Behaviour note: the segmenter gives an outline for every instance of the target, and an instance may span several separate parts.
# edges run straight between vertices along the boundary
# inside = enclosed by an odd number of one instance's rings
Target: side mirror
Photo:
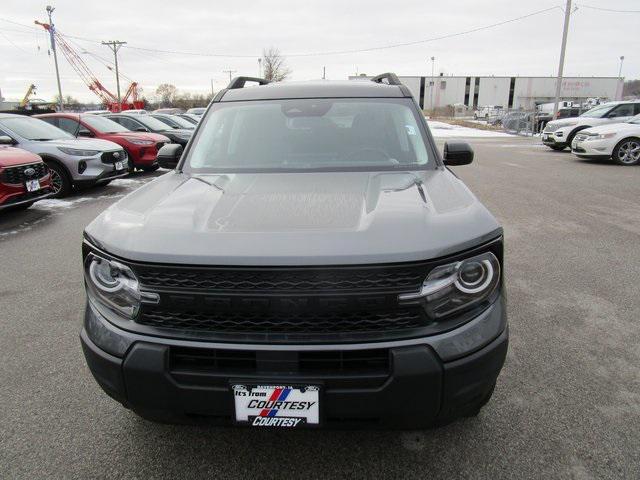
[[[137,132],[148,132],[149,130],[147,128],[143,127],[138,127],[134,130]]]
[[[78,136],[83,137],[94,137],[94,133],[88,130],[79,130],[78,132]]]
[[[444,164],[448,166],[453,166],[466,165],[472,163],[474,156],[473,150],[469,144],[465,142],[459,142],[446,142],[444,146],[444,155],[443,153]]]
[[[4,135],[0,136],[0,145],[15,145],[17,142],[12,138],[8,136]]]
[[[183,150],[182,145],[178,144],[165,144],[159,151],[157,157],[158,162],[161,168],[174,169],[177,165],[181,157]]]

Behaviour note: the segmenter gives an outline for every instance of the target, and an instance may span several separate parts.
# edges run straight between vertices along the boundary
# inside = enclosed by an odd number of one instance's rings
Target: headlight
[[[588,135],[585,139],[586,141],[597,140],[602,140],[612,138],[616,136],[616,133],[608,133],[604,134],[586,134]]]
[[[142,145],[149,146],[154,144],[155,142],[148,140],[141,140],[135,139],[131,139],[127,141],[137,145]]]
[[[131,319],[136,316],[140,308],[141,298],[139,283],[132,270],[127,266],[114,260],[109,260],[91,253],[85,258],[84,269],[86,283],[89,296],[96,301],[119,314]]]
[[[413,301],[420,301],[431,318],[441,318],[454,312],[485,300],[495,291],[500,279],[500,264],[494,253],[487,252],[482,254],[449,264],[436,267],[431,271],[423,283],[421,290],[417,293],[399,295],[400,302]]]
[[[98,150],[90,150],[78,149],[63,147],[57,147],[58,149],[59,150],[66,154],[74,156],[83,156],[85,157],[94,156],[100,153],[100,151]]]

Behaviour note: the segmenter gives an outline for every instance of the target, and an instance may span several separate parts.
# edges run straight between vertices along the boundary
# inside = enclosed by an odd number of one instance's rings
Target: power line
[[[577,3],[576,6],[584,8],[607,12],[618,13],[640,13],[640,10],[623,10],[606,8],[593,6],[580,3]]]
[[[362,53],[415,45],[461,36],[501,26],[545,13],[557,9],[562,9],[559,5],[551,7],[495,23],[459,32],[413,41],[365,48],[342,50],[319,52],[309,52],[282,54],[287,57],[305,57],[339,55],[353,53]],[[242,54],[220,53],[200,52],[173,50],[167,50],[155,48],[141,47],[128,45],[124,48],[135,50],[157,53],[174,54],[188,56],[232,58],[254,58],[261,55],[251,54]],[[85,41],[96,43],[102,43],[94,39],[64,34],[65,37]],[[5,19],[0,18],[3,21],[30,28],[29,26]]]

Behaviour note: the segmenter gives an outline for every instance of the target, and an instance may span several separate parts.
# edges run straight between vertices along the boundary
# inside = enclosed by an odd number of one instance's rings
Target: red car
[[[107,118],[98,115],[70,113],[53,113],[49,114],[36,115],[35,117],[47,122],[67,132],[76,137],[91,137],[110,141],[120,145],[125,149],[131,162],[129,168],[138,168],[145,171],[155,171],[158,167],[156,158],[158,150],[165,144],[171,143],[170,139],[162,135],[148,132],[134,132]]]
[[[47,167],[39,156],[21,149],[0,144],[0,211],[9,208],[27,208],[37,201],[52,195],[51,182],[49,171]]]

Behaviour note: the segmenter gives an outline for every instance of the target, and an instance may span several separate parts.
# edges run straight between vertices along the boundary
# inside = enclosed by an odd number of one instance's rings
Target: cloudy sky
[[[121,49],[119,59],[125,90],[129,78],[139,82],[149,97],[160,83],[173,83],[180,91],[205,93],[211,90],[211,79],[217,91],[229,81],[225,70],[235,70],[237,74],[256,75],[262,50],[274,45],[286,56],[293,80],[320,79],[325,66],[328,79],[344,79],[355,72],[372,74],[390,70],[402,75],[431,75],[431,56],[435,57],[435,70],[446,75],[552,75],[556,74],[562,30],[564,0],[406,0],[399,2],[372,0],[285,0],[228,2],[205,0],[160,1],[156,0],[115,0],[105,1],[53,0],[55,25],[69,40],[101,82],[115,93],[115,75],[106,67],[113,57],[108,48],[100,44],[101,40],[125,40],[129,44]],[[624,54],[623,77],[640,79],[640,0],[573,0],[577,10],[572,14],[564,75],[617,76],[620,56]],[[34,19],[46,20],[45,2],[30,0],[0,0],[0,90],[6,99],[21,98],[31,82],[38,86],[37,98],[51,99],[56,91],[53,60],[48,54],[48,41],[44,31],[33,26]],[[88,101],[95,99],[62,56],[60,60],[63,93]],[[519,20],[466,34],[462,33],[524,16]],[[393,48],[380,48],[410,43]]]

